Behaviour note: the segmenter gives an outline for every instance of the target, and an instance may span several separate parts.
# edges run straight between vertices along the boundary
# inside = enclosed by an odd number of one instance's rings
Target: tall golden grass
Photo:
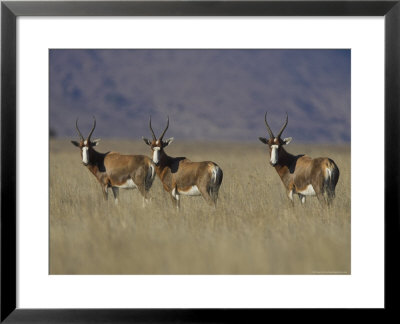
[[[220,190],[217,210],[208,206],[201,197],[181,197],[181,211],[175,210],[167,193],[163,191],[160,181],[157,177],[150,191],[152,200],[146,207],[142,208],[142,198],[137,190],[120,190],[119,205],[115,207],[110,189],[108,202],[103,200],[100,187],[94,176],[82,165],[79,151],[66,140],[51,140],[50,148],[50,274],[330,274],[350,274],[350,146],[330,146],[288,145],[287,150],[294,154],[306,153],[312,157],[327,156],[333,159],[340,169],[340,177],[336,190],[336,197],[331,208],[322,207],[315,197],[308,197],[306,204],[302,206],[296,195],[295,206],[291,207],[282,184],[275,170],[269,165],[266,147],[256,140],[254,144],[234,143],[185,143],[177,141],[167,148],[167,153],[173,156],[185,156],[194,161],[210,160],[215,162],[223,169],[224,177]],[[127,154],[150,154],[148,147],[141,141],[115,141],[102,141],[97,151],[104,152],[111,150]]]

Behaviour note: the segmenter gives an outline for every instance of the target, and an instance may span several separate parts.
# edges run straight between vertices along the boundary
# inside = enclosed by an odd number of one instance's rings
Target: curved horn
[[[288,115],[286,111],[286,118],[285,122],[280,131],[277,136],[279,139],[282,133],[286,127],[288,123]]]
[[[169,117],[168,115],[167,124],[167,125],[165,129],[159,139],[160,141],[164,138],[163,137],[165,134],[169,126]]]
[[[153,139],[154,140],[156,140],[156,137],[152,128],[151,121],[151,117],[150,115],[149,126],[152,133]]]
[[[94,123],[93,127],[88,136],[88,138],[87,139],[89,143],[90,139],[90,138],[96,126],[96,120],[94,116],[93,115]]]
[[[84,138],[81,133],[78,127],[78,117],[76,120],[76,129],[79,135],[81,140],[84,141]]]
[[[272,131],[267,122],[267,111],[265,114],[265,122],[270,138],[274,138],[273,132]]]

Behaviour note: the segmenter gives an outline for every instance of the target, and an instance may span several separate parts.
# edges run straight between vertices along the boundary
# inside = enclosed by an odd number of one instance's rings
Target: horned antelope
[[[143,137],[144,142],[151,147],[153,157],[153,161],[156,167],[156,172],[162,183],[165,191],[169,193],[175,207],[180,208],[180,195],[198,196],[201,195],[208,204],[216,206],[220,186],[222,182],[223,174],[222,169],[215,163],[210,161],[198,162],[193,162],[184,157],[171,157],[166,154],[164,149],[173,142],[173,138],[162,140],[169,126],[169,117],[167,120],[167,125],[159,138],[157,139],[151,125],[151,116],[150,118],[149,125],[152,135],[151,141]]]
[[[325,201],[329,206],[335,196],[335,188],[339,178],[339,170],[334,161],[329,158],[314,158],[304,155],[294,156],[286,151],[283,146],[288,144],[292,141],[292,137],[281,139],[281,136],[288,123],[288,116],[286,113],[286,119],[279,133],[275,137],[268,124],[266,112],[265,117],[265,124],[270,138],[258,137],[261,142],[268,145],[270,154],[270,164],[274,167],[281,179],[287,191],[287,194],[293,205],[293,194],[298,194],[301,203],[304,204],[307,196],[316,196],[320,202]]]
[[[101,186],[104,199],[108,200],[108,188],[112,188],[116,205],[118,202],[119,188],[124,189],[138,189],[143,197],[143,207],[148,199],[148,192],[152,185],[155,175],[155,166],[149,157],[142,155],[122,155],[116,152],[99,153],[93,148],[99,144],[100,139],[91,140],[91,136],[95,130],[96,124],[96,120],[93,116],[94,120],[94,124],[87,138],[85,140],[78,127],[78,118],[76,121],[76,129],[80,138],[79,142],[71,140],[72,144],[80,148],[82,162],[97,179]]]

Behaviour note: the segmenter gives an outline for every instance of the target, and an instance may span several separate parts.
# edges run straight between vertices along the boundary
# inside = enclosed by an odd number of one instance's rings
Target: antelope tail
[[[152,162],[150,162],[145,181],[145,190],[147,191],[151,188],[155,175],[155,168]]]
[[[211,181],[214,186],[220,186],[222,182],[223,174],[222,170],[219,166],[215,165],[214,166],[211,171]]]
[[[325,181],[324,186],[328,197],[328,201],[332,200],[335,196],[335,188],[339,178],[340,173],[338,168],[334,161],[330,159],[329,158],[326,165],[325,176]]]
[[[222,170],[218,165],[214,164],[213,163],[210,169],[211,175],[211,176],[209,188],[209,193],[211,198],[216,206],[216,203],[218,198],[218,194],[219,188],[222,182],[223,174]]]

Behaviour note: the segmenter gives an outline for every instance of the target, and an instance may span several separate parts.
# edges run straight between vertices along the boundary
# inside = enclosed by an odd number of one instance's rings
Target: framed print
[[[242,2],[238,1],[84,2],[30,2],[6,1],[2,3],[2,88],[1,129],[2,148],[1,277],[1,320],[8,322],[33,321],[70,322],[105,321],[111,322],[150,321],[224,321],[264,313],[270,308],[394,308],[390,294],[398,282],[390,262],[399,240],[397,175],[399,62],[399,5],[397,1],[280,1]],[[368,281],[370,293],[361,293]]]
[[[49,113],[52,136],[50,143],[50,274],[204,275],[305,274],[327,273],[351,274],[350,253],[350,124],[350,50],[343,49],[93,49],[51,49],[49,53]],[[286,230],[288,208],[297,204],[295,198],[287,205],[279,190],[275,196],[265,190],[266,182],[271,188],[281,186],[279,177],[272,173],[263,181],[265,169],[259,168],[259,162],[265,158],[265,153],[254,140],[256,116],[264,116],[258,128],[262,135],[265,131],[265,102],[269,101],[269,121],[276,114],[284,96],[288,123],[294,130],[290,134],[299,142],[310,142],[318,132],[318,140],[328,149],[325,153],[312,142],[298,149],[309,151],[309,155],[324,154],[330,158],[314,160],[331,165],[333,175],[330,186],[318,193],[322,206],[330,205],[328,213],[315,200],[300,193],[304,209],[291,211],[297,218],[311,221],[304,223],[291,221],[292,230]],[[93,172],[95,183],[76,183],[76,173],[81,180],[104,162],[111,187],[105,190],[102,173]],[[303,126],[311,135],[294,133],[300,120],[289,117],[296,115],[300,95],[305,97]],[[179,160],[176,179],[162,176],[165,170],[172,169]],[[84,138],[91,129],[95,146],[86,148]],[[77,136],[72,143],[63,138],[63,128],[69,139],[71,123]],[[95,118],[89,115],[93,125],[86,131],[84,127],[86,108]],[[322,133],[318,128],[318,119],[332,120]],[[281,161],[297,148],[280,148]],[[308,244],[320,241],[320,249],[311,251]],[[92,184],[100,185],[97,196],[86,195],[93,192]],[[329,217],[330,226],[320,222],[320,214]],[[308,239],[299,241],[292,236],[295,231]],[[77,222],[81,224],[87,222],[87,231],[74,227]],[[114,151],[118,148],[119,152],[135,152],[135,155],[100,152]],[[279,235],[269,229],[271,225],[282,230]],[[120,138],[114,143],[107,143],[107,137]],[[98,100],[90,99],[90,93],[98,93]],[[109,238],[109,225],[116,237]],[[188,158],[175,157],[183,151]],[[318,176],[307,181],[318,183]],[[317,111],[323,101],[325,110]],[[21,169],[21,178],[29,178]],[[197,130],[193,130],[192,122],[197,123]],[[301,65],[305,71],[298,71],[296,67]],[[291,254],[296,249],[297,261]],[[20,115],[28,115],[22,107]],[[158,240],[169,244],[159,246]],[[239,152],[247,158],[241,161]],[[312,113],[313,123],[308,122]],[[21,36],[25,27],[21,24]],[[333,91],[335,100],[330,100]]]

